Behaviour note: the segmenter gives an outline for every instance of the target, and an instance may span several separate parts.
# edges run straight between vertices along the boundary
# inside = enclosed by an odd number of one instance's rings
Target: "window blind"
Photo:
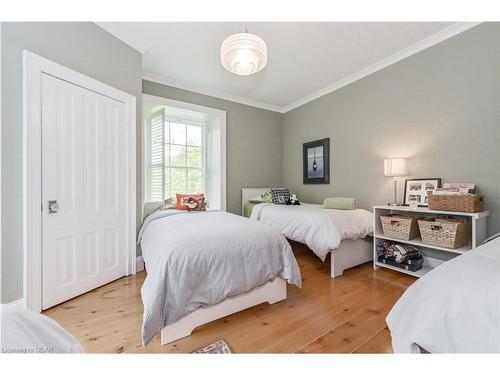
[[[168,112],[163,108],[150,114],[149,126],[149,148],[148,183],[148,200],[161,201],[169,197],[174,197],[176,193],[193,193],[206,191],[206,144],[205,123],[168,117]]]
[[[150,177],[149,181],[150,185],[150,196],[152,201],[163,201],[165,194],[165,167],[164,169],[165,161],[165,149],[164,145],[165,139],[165,134],[164,130],[165,124],[165,111],[162,109],[151,114],[150,121]]]

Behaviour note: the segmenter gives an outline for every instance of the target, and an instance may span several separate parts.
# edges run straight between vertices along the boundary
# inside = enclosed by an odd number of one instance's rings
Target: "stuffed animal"
[[[176,207],[175,199],[172,197],[171,197],[164,200],[164,209],[171,209]]]
[[[208,206],[208,203],[204,197],[199,197],[201,198],[197,198],[197,210],[200,211],[205,211],[207,206]]]
[[[189,211],[195,210],[197,206],[197,199],[194,197],[189,197],[186,202],[186,205]]]
[[[291,194],[287,202],[286,201],[286,205],[300,205],[300,203],[296,194]]]
[[[186,205],[189,211],[205,211],[206,209],[206,205],[205,198],[203,197],[197,197],[199,198],[193,197],[189,197],[186,203]]]

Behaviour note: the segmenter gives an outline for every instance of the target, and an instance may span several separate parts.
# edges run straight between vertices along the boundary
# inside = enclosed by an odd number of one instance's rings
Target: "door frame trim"
[[[41,90],[42,74],[44,73],[124,103],[126,110],[126,199],[126,230],[128,234],[126,242],[126,275],[136,274],[136,246],[135,242],[136,224],[136,98],[132,95],[86,76],[27,50],[23,50],[23,203],[23,246],[24,268],[23,282],[25,307],[40,312],[42,308],[42,201],[41,138],[41,108],[42,94]]]

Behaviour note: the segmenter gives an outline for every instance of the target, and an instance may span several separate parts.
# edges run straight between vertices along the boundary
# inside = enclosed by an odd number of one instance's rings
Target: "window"
[[[204,192],[210,208],[225,208],[225,161],[223,145],[224,144],[225,112],[217,110],[145,95],[144,105],[145,127],[145,201],[162,201],[169,197],[175,197],[175,193],[193,193]],[[176,108],[162,103],[177,104]],[[193,108],[204,111],[193,111]]]
[[[205,192],[206,188],[205,147],[205,124],[185,121],[181,119],[168,119],[164,108],[151,115],[150,137],[151,141],[151,190],[150,194],[153,201],[161,201],[169,197],[174,197],[176,193],[188,193]]]

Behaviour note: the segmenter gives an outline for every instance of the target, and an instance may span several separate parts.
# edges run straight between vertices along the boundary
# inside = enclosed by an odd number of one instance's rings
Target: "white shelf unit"
[[[399,206],[379,205],[373,207],[374,215],[374,238],[373,249],[374,253],[373,262],[374,269],[382,267],[417,277],[421,277],[445,261],[441,259],[429,256],[425,256],[426,250],[429,250],[447,253],[451,257],[458,256],[478,246],[485,240],[487,235],[486,228],[486,222],[489,212],[485,211],[477,213],[456,212],[431,210],[425,207],[420,207],[416,209],[412,209],[407,206]],[[466,245],[456,249],[452,249],[423,243],[420,237],[408,241],[404,240],[394,239],[384,235],[381,222],[379,217],[394,214],[408,215],[410,213],[425,217],[434,217],[438,215],[444,215],[465,217],[471,222],[471,241]],[[424,263],[422,269],[415,272],[403,269],[379,262],[378,263],[377,242],[381,240],[386,240],[413,245],[421,250],[424,254]]]

